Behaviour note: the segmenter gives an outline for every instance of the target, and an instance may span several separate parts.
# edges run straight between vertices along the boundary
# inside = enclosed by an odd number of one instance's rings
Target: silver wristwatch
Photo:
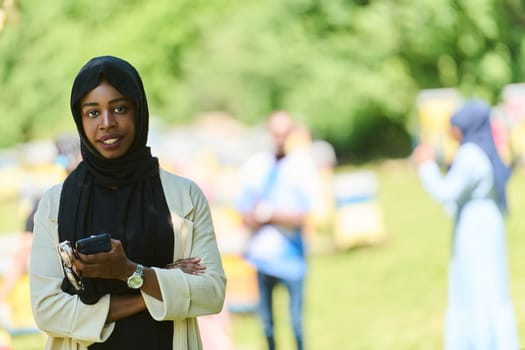
[[[136,269],[134,273],[128,277],[127,282],[128,287],[134,289],[138,289],[142,287],[144,280],[143,265],[139,264],[138,263]]]

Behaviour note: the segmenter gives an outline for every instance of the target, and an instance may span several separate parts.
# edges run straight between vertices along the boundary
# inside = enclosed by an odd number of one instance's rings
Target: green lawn
[[[380,246],[356,249],[350,251],[311,256],[305,320],[305,336],[308,349],[334,349],[381,350],[390,349],[409,350],[442,349],[443,320],[446,303],[447,266],[451,244],[451,221],[444,213],[441,207],[430,199],[422,189],[414,169],[408,164],[400,162],[387,162],[380,165],[366,167],[377,172],[380,178],[380,199],[390,240]],[[525,344],[525,262],[519,255],[525,244],[525,217],[520,213],[525,213],[525,174],[517,171],[508,186],[511,212],[507,222],[512,295],[518,322],[521,344]],[[253,315],[234,315],[233,320],[234,339],[241,350],[254,350],[265,349],[258,321]],[[278,293],[276,329],[278,340],[285,349],[292,349],[293,345],[287,310],[286,295],[282,289]]]
[[[308,349],[374,349],[419,350],[442,349],[443,318],[446,301],[446,275],[451,242],[451,222],[440,206],[432,201],[423,191],[413,168],[404,162],[386,162],[379,165],[370,165],[365,168],[377,171],[380,178],[380,199],[389,239],[382,245],[343,252],[319,253],[311,256],[305,310],[305,341]],[[515,173],[509,185],[510,216],[507,221],[512,296],[518,321],[521,343],[525,344],[525,262],[519,255],[525,244],[525,197],[525,174],[521,171]],[[239,350],[255,350],[264,349],[263,337],[258,320],[253,314],[232,314],[234,340]],[[282,349],[292,349],[293,345],[287,309],[287,300],[283,289],[279,289],[276,302],[276,324],[277,340]],[[42,349],[42,336],[22,337],[14,338],[14,349],[27,350]],[[3,220],[0,224],[0,232],[17,229]],[[5,218],[10,216],[1,213],[0,217]]]

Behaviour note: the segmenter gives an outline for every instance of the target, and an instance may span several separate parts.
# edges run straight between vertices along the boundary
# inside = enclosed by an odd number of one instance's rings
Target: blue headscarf
[[[494,179],[498,197],[498,205],[503,212],[507,212],[506,184],[511,174],[511,169],[503,163],[498,152],[493,138],[490,121],[490,114],[491,108],[485,101],[474,99],[466,102],[458,111],[454,113],[451,119],[451,124],[458,127],[461,131],[463,135],[461,142],[463,144],[470,142],[479,146],[487,155],[493,167]]]

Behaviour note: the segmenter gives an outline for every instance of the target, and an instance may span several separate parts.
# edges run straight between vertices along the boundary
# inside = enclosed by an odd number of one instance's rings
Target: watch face
[[[137,289],[141,287],[143,283],[143,280],[141,276],[137,275],[132,275],[128,280],[128,285],[130,288]]]

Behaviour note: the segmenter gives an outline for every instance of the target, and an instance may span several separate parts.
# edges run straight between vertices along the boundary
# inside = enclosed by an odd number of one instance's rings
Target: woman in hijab
[[[519,348],[515,318],[510,296],[507,267],[507,259],[504,222],[503,215],[507,212],[506,184],[511,174],[510,170],[500,159],[492,136],[490,120],[490,107],[482,100],[469,100],[451,117],[451,130],[453,137],[461,144],[446,176],[441,175],[433,154],[428,146],[421,145],[415,150],[413,158],[419,166],[419,173],[424,187],[433,198],[445,205],[453,211],[455,220],[452,255],[449,270],[449,301],[446,315],[445,336],[445,349],[450,350],[474,349],[479,350],[502,350]]]
[[[134,67],[124,60],[110,56],[92,58],[79,72],[73,83],[70,106],[81,142],[82,161],[63,183],[52,188],[43,196],[36,214],[30,269],[30,285],[33,313],[38,326],[48,335],[47,349],[202,349],[196,316],[220,312],[224,303],[225,279],[208,204],[201,190],[193,182],[159,168],[158,159],[152,156],[147,141],[149,115],[146,97],[141,79]],[[68,240],[74,248],[78,240],[101,233],[109,233],[112,237],[110,251],[88,255],[74,251],[71,270],[80,277],[80,289],[68,278],[57,250],[57,244]]]

